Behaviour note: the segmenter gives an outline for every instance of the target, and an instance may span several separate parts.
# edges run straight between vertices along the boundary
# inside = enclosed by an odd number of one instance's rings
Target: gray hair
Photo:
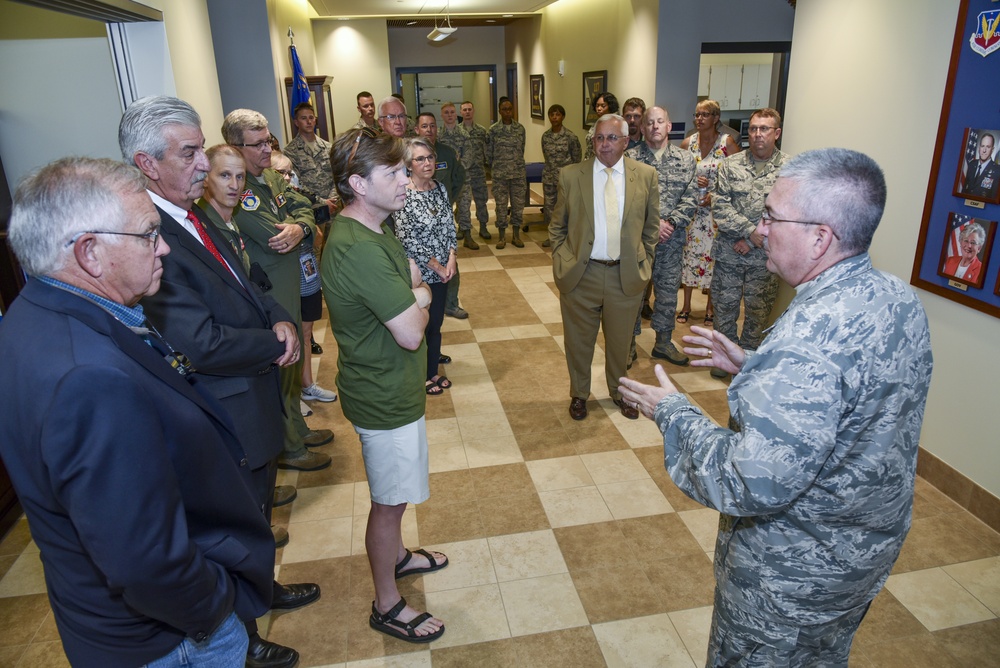
[[[406,115],[406,107],[404,102],[395,96],[391,95],[385,98],[384,98],[378,103],[377,108],[376,118],[381,118],[383,115],[383,108],[390,103],[396,103],[403,107],[404,113]]]
[[[120,121],[118,137],[123,160],[128,164],[134,164],[135,154],[141,152],[148,154],[157,160],[163,160],[167,149],[167,142],[164,136],[165,126],[175,125],[200,128],[201,122],[199,114],[186,102],[175,97],[161,96],[152,96],[136,100],[127,108]]]
[[[259,112],[248,109],[237,109],[230,112],[225,118],[221,130],[225,143],[232,145],[240,145],[244,143],[244,134],[249,131],[256,131],[268,129],[267,119]]]
[[[887,192],[883,171],[873,159],[863,153],[841,148],[828,148],[804,152],[790,159],[779,171],[777,177],[796,182],[792,203],[799,215],[808,221],[826,224],[838,234],[840,250],[851,254],[858,254],[868,250],[885,208]]]
[[[114,160],[77,157],[71,157],[58,160],[27,176],[16,189],[9,226],[9,240],[14,253],[27,273],[34,276],[50,275],[65,267],[71,246],[66,243],[78,233],[95,230],[120,231],[127,223],[122,199],[126,195],[145,192],[145,178],[137,168]],[[119,243],[122,237],[110,236],[105,243]]]
[[[598,118],[594,125],[594,131],[596,134],[596,127],[599,123],[607,121],[615,121],[618,123],[620,132],[623,136],[627,136],[629,134],[627,121],[620,115],[616,113],[607,113]]]
[[[433,144],[426,137],[420,136],[409,138],[404,140],[406,143],[406,155],[404,161],[408,168],[411,166],[414,149],[419,146],[429,151],[432,156],[436,159],[436,150]]]
[[[980,247],[986,242],[986,232],[982,225],[976,222],[971,222],[963,228],[960,234],[960,242],[974,235],[979,239],[975,243]]]

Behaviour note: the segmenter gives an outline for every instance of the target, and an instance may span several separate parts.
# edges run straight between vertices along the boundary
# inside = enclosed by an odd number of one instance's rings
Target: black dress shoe
[[[572,419],[577,421],[582,420],[587,417],[588,413],[586,403],[586,399],[578,398],[573,397],[569,407],[569,413]]]
[[[315,340],[311,340],[310,344],[311,346],[311,353],[315,355],[320,355],[323,353],[323,349],[320,344],[318,344]]]
[[[271,609],[286,610],[293,610],[309,604],[319,599],[321,594],[319,584],[309,583],[282,585],[276,583]]]
[[[250,637],[247,651],[246,668],[295,668],[299,661],[299,655],[296,650],[262,639],[257,633]]]

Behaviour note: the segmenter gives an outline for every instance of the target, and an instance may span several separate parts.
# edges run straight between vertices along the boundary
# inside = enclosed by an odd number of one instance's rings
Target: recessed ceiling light
[[[513,17],[513,14],[503,14],[502,17],[505,18],[509,18]]]
[[[351,19],[348,17],[339,17],[338,20],[341,21],[348,21]]]
[[[494,23],[497,21],[494,19],[486,19],[486,22],[489,23]]]
[[[415,20],[412,21],[408,21],[406,24],[407,26],[411,26],[416,24],[419,22]]]

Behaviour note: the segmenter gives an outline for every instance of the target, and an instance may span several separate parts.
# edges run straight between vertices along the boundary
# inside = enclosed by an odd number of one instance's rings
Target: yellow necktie
[[[612,261],[620,258],[620,235],[621,225],[618,202],[618,197],[613,178],[613,169],[609,167],[604,169],[607,174],[604,192],[604,197],[607,227],[607,254]]]

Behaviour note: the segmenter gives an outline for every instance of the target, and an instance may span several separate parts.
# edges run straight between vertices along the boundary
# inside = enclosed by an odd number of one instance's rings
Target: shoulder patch
[[[241,207],[247,211],[256,211],[260,204],[259,198],[255,195],[251,189],[247,189],[240,195]]]

